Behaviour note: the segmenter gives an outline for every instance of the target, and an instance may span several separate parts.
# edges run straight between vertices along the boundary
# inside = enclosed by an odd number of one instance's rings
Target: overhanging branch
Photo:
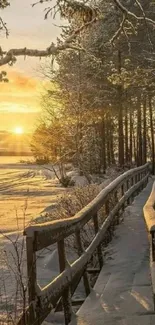
[[[28,49],[27,47],[18,49],[18,48],[11,49],[8,51],[4,51],[0,48],[0,66],[8,64],[12,64],[16,61],[16,57],[23,56],[37,57],[39,58],[46,57],[58,54],[60,51],[71,48],[74,49],[82,50],[83,49],[73,44],[72,43],[80,33],[81,32],[89,26],[90,26],[98,20],[97,9],[94,13],[94,14],[93,18],[84,23],[81,27],[77,28],[65,41],[60,44],[56,45],[53,43],[47,48],[42,50],[34,49]],[[111,43],[115,43],[114,42],[119,36],[124,27],[125,22],[128,21],[128,22],[133,18],[138,21],[143,21],[152,25],[155,26],[155,21],[152,19],[147,17],[139,1],[137,0],[136,1],[136,2],[140,8],[142,13],[142,16],[138,16],[135,14],[122,4],[120,0],[113,0],[113,2],[117,7],[123,15],[122,21],[118,29],[115,33],[111,40]],[[88,8],[87,6],[87,11],[85,5],[84,8],[87,12]],[[38,1],[41,3],[44,1],[40,0]],[[75,1],[77,4],[78,2],[79,1]],[[92,8],[91,11],[93,13]],[[79,5],[82,6],[82,4]]]
[[[1,57],[0,62],[0,66],[11,63],[15,62],[16,58],[16,57],[23,56],[38,57],[40,58],[58,54],[61,51],[65,49],[70,48],[78,49],[80,50],[81,48],[74,47],[72,43],[75,39],[77,35],[79,35],[83,30],[97,21],[97,20],[96,16],[95,18],[88,22],[84,24],[80,27],[75,30],[62,44],[58,45],[54,45],[54,43],[52,43],[46,50],[29,49],[25,47],[26,48],[15,49],[11,49],[7,52],[8,51],[2,51],[2,48],[0,52]]]

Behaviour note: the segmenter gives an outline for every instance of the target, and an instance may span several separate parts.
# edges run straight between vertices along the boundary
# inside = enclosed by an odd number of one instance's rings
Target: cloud
[[[34,106],[29,107],[27,101],[27,104],[23,104],[23,102],[19,100],[16,100],[16,103],[9,104],[11,103],[9,102],[1,102],[0,105],[0,113],[6,112],[11,113],[15,113],[13,112],[18,113],[18,112],[20,113],[24,113],[28,114],[31,113],[35,112],[34,113],[38,112],[38,108]],[[31,101],[30,104],[32,105]]]
[[[8,75],[9,81],[8,83],[1,83],[0,102],[0,111],[8,111],[12,112],[13,111],[20,112],[24,111],[25,112],[35,112],[40,110],[40,105],[39,100],[41,85],[41,81],[37,79],[29,77],[22,73],[18,71],[9,71]]]
[[[11,69],[8,73],[9,83],[1,83],[0,88],[1,86],[0,99],[0,130],[11,130],[17,125],[22,125],[25,130],[30,130],[34,129],[37,117],[39,116],[40,106],[40,97],[41,81],[38,79],[30,77],[19,71]]]
[[[40,82],[38,79],[32,78],[17,70],[14,70],[6,68],[7,76],[9,80],[9,83],[1,83],[1,89],[4,89],[2,90],[7,91],[8,89],[12,91],[16,89],[26,91],[28,90],[33,91],[37,89],[40,84]]]
[[[36,90],[38,86],[39,82],[37,79],[31,78],[30,77],[25,75],[20,72],[16,71],[11,71],[13,72],[9,72],[9,80],[11,84],[15,87],[26,90]]]
[[[8,72],[9,83],[6,84],[2,83],[0,85],[1,89],[0,94],[0,130],[5,129],[12,129],[14,123],[19,123],[24,124],[26,128],[28,128],[35,124],[36,117],[40,109],[40,91],[42,88],[38,75],[38,71],[40,71],[40,62],[39,58],[30,58],[18,57],[16,64],[12,67],[6,66],[2,68]],[[44,21],[44,7],[46,7],[46,3],[39,6],[39,5],[32,8],[32,0],[23,1],[19,0],[15,0],[7,7],[3,13],[3,19],[7,22],[10,32],[9,39],[2,35],[1,36],[1,47],[6,50],[12,48],[22,48],[26,46],[32,48],[45,48],[50,45],[52,41],[56,42],[56,38],[60,35],[60,29],[52,26],[52,18]],[[48,59],[42,59],[41,63],[44,62]],[[60,24],[59,19],[55,23]]]

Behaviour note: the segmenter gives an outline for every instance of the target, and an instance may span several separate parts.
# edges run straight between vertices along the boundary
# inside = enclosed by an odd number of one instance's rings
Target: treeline
[[[83,173],[104,173],[107,167],[116,164],[122,167],[127,166],[144,164],[147,160],[152,160],[154,171],[154,123],[155,115],[154,111],[155,91],[155,68],[154,49],[155,45],[154,28],[145,21],[126,20],[123,26],[122,15],[113,2],[101,1],[99,6],[102,17],[95,25],[81,32],[76,41],[75,46],[60,53],[56,58],[56,62],[45,68],[45,74],[49,77],[51,85],[42,99],[42,120],[33,137],[32,150],[37,159],[63,163],[71,160]],[[141,1],[145,14],[152,19],[155,19],[155,3],[151,1]],[[68,28],[63,28],[63,35],[70,35],[72,30],[79,24],[79,17],[75,18],[71,22]],[[135,2],[129,1],[130,6],[136,15],[140,15],[142,8],[135,4]]]
[[[23,151],[18,151],[20,152],[14,151],[0,151],[0,156],[32,156],[32,152],[28,151],[29,152]]]

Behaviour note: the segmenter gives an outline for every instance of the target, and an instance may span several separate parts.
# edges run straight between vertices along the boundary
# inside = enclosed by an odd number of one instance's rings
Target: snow
[[[86,218],[87,220],[88,215],[90,216],[97,212],[103,205],[104,204],[108,194],[110,193],[124,181],[128,177],[132,175],[133,175],[134,171],[135,170],[131,169],[120,175],[115,179],[108,185],[100,191],[98,195],[90,202],[86,205],[78,212],[71,218],[69,217],[67,218],[54,221],[50,221],[46,223],[44,222],[37,225],[33,225],[31,226],[26,228],[25,232],[27,236],[32,237],[35,231],[42,232],[49,230],[56,230],[61,227],[61,229],[62,229],[69,232],[70,231],[66,229],[69,228],[72,232],[71,228],[75,226],[79,221],[83,221],[83,223]],[[136,171],[145,170],[145,169],[148,164],[145,165],[145,166],[141,166],[136,169]],[[133,190],[132,187],[129,191],[129,193],[131,189],[131,195]],[[138,183],[133,186],[138,186]],[[147,175],[145,177],[147,180]],[[142,184],[143,180],[141,180]],[[103,185],[102,183],[101,186]]]
[[[4,293],[7,298],[9,308],[13,308],[15,303],[14,301],[14,297],[16,290],[16,281],[14,273],[11,269],[16,270],[15,261],[15,252],[11,241],[17,241],[20,248],[22,241],[22,229],[32,220],[43,212],[46,212],[46,208],[49,206],[55,205],[58,199],[67,189],[62,188],[55,179],[55,175],[51,172],[46,170],[41,166],[34,164],[20,163],[21,157],[0,157],[0,233],[0,254],[1,258],[0,277],[0,324],[4,312],[6,312]],[[38,279],[43,278],[42,285],[46,282],[46,284],[51,281],[51,269],[44,267],[44,261],[46,266],[46,260],[42,259],[42,263],[38,264]],[[23,260],[24,265],[23,268],[23,279],[25,283],[26,265],[26,260],[25,251],[24,249]],[[17,230],[20,230],[20,237],[18,238]],[[53,263],[55,263],[55,256],[52,257]],[[41,275],[41,274],[45,274],[45,278]],[[48,249],[49,258],[51,257]],[[56,273],[53,272],[53,278]],[[8,263],[10,264],[9,269],[8,268]],[[47,257],[45,253],[45,258]]]
[[[144,207],[143,212],[144,210],[144,215],[146,223],[148,230],[150,233],[154,233],[155,229],[155,212],[154,208],[155,202],[155,181],[152,188],[152,191]]]
[[[46,214],[51,212],[56,206],[59,198],[65,193],[71,190],[62,187],[55,178],[55,176],[53,172],[31,162],[32,158],[28,157],[0,157],[0,232],[5,233],[15,232],[17,229],[21,230],[30,223],[29,222],[37,218],[37,222],[42,222],[46,220]],[[82,186],[87,185],[88,182],[84,176],[79,176],[78,169],[67,171],[67,175],[75,182],[75,186]],[[20,163],[20,161],[27,161],[30,163]],[[108,179],[105,179],[105,184],[107,184]],[[104,179],[100,179],[101,182]]]
[[[94,287],[94,288],[83,304],[71,323],[71,325],[91,325],[98,324],[113,325],[115,324],[122,325],[137,324],[135,325],[143,324],[147,325],[154,324],[155,318],[153,310],[152,288],[151,284],[149,262],[149,244],[142,212],[142,209],[147,199],[152,187],[152,181],[150,181],[147,187],[135,200],[132,205],[126,208],[123,223],[117,227],[114,237],[107,249],[108,257],[105,261],[105,263]],[[144,319],[142,315],[145,315]]]
[[[70,176],[71,180],[72,181],[73,181],[76,187],[77,186],[84,186],[88,185],[88,182],[85,176],[80,176],[79,173],[78,169],[76,168],[73,170],[71,170],[66,173],[69,178]]]
[[[17,237],[16,232],[17,227],[16,214],[18,215],[18,228],[22,230],[23,224],[23,210],[25,210],[25,219],[24,223],[26,224],[38,215],[40,215],[42,211],[46,212],[54,206],[58,198],[66,189],[61,188],[55,180],[53,173],[42,168],[41,166],[24,164],[19,164],[16,160],[12,163],[0,163],[0,190],[1,194],[0,203],[1,214],[0,219],[0,229],[7,234],[9,238],[0,237],[0,250],[1,258],[0,279],[7,279],[7,289],[8,301],[12,296],[16,288],[16,284],[14,280],[14,275],[8,271],[4,263],[5,257],[4,250],[9,254],[10,262],[13,267],[14,263],[12,256],[13,248],[10,239],[15,241]],[[113,258],[106,261],[104,268],[104,272],[100,274],[98,281],[91,294],[79,311],[78,317],[73,320],[81,325],[93,324],[100,324],[102,318],[102,325],[105,316],[101,312],[100,307],[98,309],[97,300],[100,306],[102,296],[102,311],[107,309],[104,306],[110,304],[108,308],[112,308],[111,299],[115,299],[116,295],[112,294],[116,284],[116,293],[120,294],[119,287],[121,281],[130,285],[131,277],[118,272],[120,266],[123,267],[125,274],[128,272],[129,264],[125,265],[126,261],[125,257],[128,253],[126,246],[125,238],[127,234],[126,226],[128,230],[134,226],[137,232],[136,223],[141,212],[142,207],[138,208],[137,216],[135,217],[136,206],[128,208],[126,221],[116,230],[116,236],[108,249],[108,256]],[[37,256],[37,276],[38,282],[41,287],[45,286],[55,278],[59,273],[58,257],[57,252],[56,245],[53,245],[39,252]],[[142,222],[142,231],[144,239],[144,246],[142,250],[141,245],[141,237],[138,231],[138,236],[137,240],[127,236],[128,240],[127,242],[128,248],[131,240],[131,252],[134,244],[140,249],[140,256],[138,256],[134,248],[135,255],[131,253],[130,261],[134,258],[135,271],[136,269],[136,261],[140,263],[143,253],[148,251],[148,245],[146,233],[143,229],[144,224]],[[64,324],[63,313],[51,313],[47,319],[46,324]],[[142,310],[152,310],[151,299],[147,300],[150,294],[144,289],[147,299],[144,298]],[[81,282],[76,294],[78,298],[84,295],[84,289]],[[141,272],[142,284],[144,283],[143,279],[148,273],[148,265],[144,262],[144,272]],[[140,290],[137,292],[133,291],[131,297],[137,301],[142,294]],[[148,195],[149,188],[143,191],[141,205]],[[74,260],[75,256],[69,252],[68,255],[69,260]],[[97,320],[94,320],[92,313],[93,309],[97,315]],[[107,288],[106,295],[103,301],[103,295],[104,287]],[[146,286],[150,288],[150,281],[148,276]],[[126,295],[121,299],[126,300],[126,296],[130,294],[126,291]],[[72,177],[80,177],[72,172]],[[24,263],[23,276],[26,272]],[[112,279],[111,286],[106,286]],[[22,243],[22,235],[18,240]],[[125,255],[119,254],[119,250],[125,254]],[[120,265],[117,265],[117,260],[120,260]],[[13,305],[14,301],[10,300],[10,304]],[[124,238],[120,243],[120,236]],[[146,256],[146,261],[148,261],[147,253]],[[123,227],[123,231],[120,231],[121,227]],[[139,275],[137,272],[137,277],[139,280]],[[130,212],[130,218],[127,217]],[[24,261],[25,259],[25,250],[24,252]],[[132,222],[128,222],[131,218]],[[125,293],[121,292],[122,296]],[[108,179],[105,180],[109,183]],[[110,298],[108,301],[108,295]]]
[[[34,164],[18,163],[19,158],[17,157],[12,158],[12,161],[10,162],[11,157],[7,157],[7,162],[5,158],[0,156],[0,228],[1,232],[9,232],[16,231],[17,228],[22,229],[24,225],[28,225],[29,222],[38,216],[43,212],[45,212],[47,207],[50,206],[52,207],[58,199],[66,190],[58,184],[53,173],[44,169],[43,167]],[[16,223],[18,218],[18,224]]]

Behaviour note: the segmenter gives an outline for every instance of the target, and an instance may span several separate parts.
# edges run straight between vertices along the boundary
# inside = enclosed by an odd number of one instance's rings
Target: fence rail
[[[96,198],[92,201],[78,213],[74,217],[70,218],[37,225],[33,225],[25,229],[24,234],[26,237],[27,261],[28,289],[29,301],[29,305],[27,309],[22,315],[17,325],[30,325],[35,324],[40,325],[52,309],[57,310],[62,306],[64,311],[65,325],[70,323],[72,312],[72,304],[78,304],[78,301],[72,301],[72,297],[82,277],[83,277],[84,285],[86,296],[89,294],[90,290],[89,272],[96,272],[96,268],[89,270],[88,265],[96,251],[97,252],[99,271],[103,267],[102,244],[111,226],[118,222],[120,212],[122,212],[126,204],[129,204],[133,199],[147,184],[149,175],[149,163],[145,165],[129,170],[117,178],[99,193]],[[36,252],[57,242],[58,254],[59,258],[60,274],[50,283],[41,290],[37,284],[36,269]],[[76,240],[79,257],[71,264],[67,261],[65,242],[65,238],[74,234]],[[94,231],[94,236],[88,247],[84,247],[81,236],[83,229],[90,221]],[[102,223],[99,225],[99,214],[102,208]]]

